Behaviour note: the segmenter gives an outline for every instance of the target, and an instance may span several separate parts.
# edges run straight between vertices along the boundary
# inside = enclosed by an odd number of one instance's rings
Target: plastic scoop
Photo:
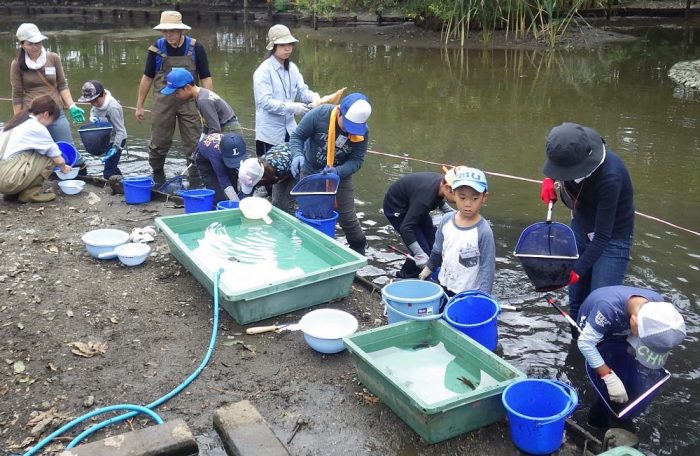
[[[270,224],[272,221],[268,214],[272,208],[271,203],[264,198],[251,196],[242,200],[241,199],[239,207],[245,217],[249,219],[263,219],[266,224]]]

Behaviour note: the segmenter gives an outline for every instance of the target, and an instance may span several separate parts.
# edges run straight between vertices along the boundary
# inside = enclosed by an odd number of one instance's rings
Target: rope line
[[[368,149],[367,153],[403,160],[408,160],[441,167],[444,166],[456,166],[450,164],[437,162],[411,157],[392,154]],[[654,216],[637,211],[635,211],[635,214],[645,218],[694,235],[700,237],[700,232],[689,229],[672,223]],[[533,179],[507,174],[487,171],[483,171],[488,175],[527,182],[540,184],[540,180]],[[256,130],[248,128],[240,127],[244,130],[253,132]],[[136,108],[128,106],[122,106],[126,109],[136,110]],[[11,98],[0,98],[3,101],[11,101]],[[144,109],[145,112],[151,112],[150,110]]]

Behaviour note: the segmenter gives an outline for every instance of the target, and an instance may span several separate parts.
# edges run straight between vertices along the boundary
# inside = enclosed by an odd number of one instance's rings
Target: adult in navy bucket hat
[[[600,428],[613,427],[631,428],[631,418],[641,413],[649,404],[651,398],[644,400],[627,414],[618,419],[615,414],[644,393],[656,382],[671,350],[681,344],[686,335],[686,327],[683,317],[673,304],[664,301],[663,297],[654,290],[618,285],[598,288],[587,297],[580,308],[577,323],[582,329],[577,345],[586,360],[589,375],[598,394],[589,416],[589,424]]]
[[[213,133],[204,136],[198,144],[195,154],[195,163],[206,188],[210,189],[215,191],[215,203],[225,200],[239,201],[236,186],[241,162],[247,158],[246,144],[240,135],[232,133]]]
[[[366,238],[355,212],[353,175],[361,168],[367,150],[368,140],[368,131],[367,122],[371,114],[372,108],[368,98],[362,93],[352,93],[342,99],[340,105],[324,104],[313,109],[304,116],[290,138],[290,147],[292,155],[291,172],[295,178],[320,173],[339,175],[340,179],[336,195],[336,209],[339,215],[338,220],[350,248],[364,256],[366,245]]]
[[[546,140],[543,172],[546,177],[542,182],[541,199],[546,205],[558,201],[557,186],[563,203],[573,212],[571,227],[574,233],[579,256],[571,271],[568,292],[571,317],[576,319],[581,304],[592,291],[601,287],[622,284],[630,254],[634,224],[633,188],[629,174],[622,160],[608,148],[602,136],[589,127],[567,122],[552,128]],[[572,336],[574,340],[579,334],[572,327]]]

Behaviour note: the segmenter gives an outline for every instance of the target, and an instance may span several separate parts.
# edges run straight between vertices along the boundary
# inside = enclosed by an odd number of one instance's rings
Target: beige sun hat
[[[157,30],[189,30],[192,28],[182,23],[182,16],[180,12],[176,11],[162,11],[161,16],[160,23],[152,29]]]
[[[268,43],[266,47],[267,50],[272,50],[275,44],[286,44],[298,42],[298,40],[293,37],[288,27],[281,24],[276,24],[269,29],[268,34]]]
[[[33,43],[38,43],[44,40],[49,39],[41,33],[36,25],[32,23],[22,23],[18,28],[16,34],[17,39],[21,42],[26,41]]]

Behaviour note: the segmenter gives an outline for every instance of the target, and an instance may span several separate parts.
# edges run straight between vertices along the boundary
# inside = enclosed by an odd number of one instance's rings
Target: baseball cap
[[[27,41],[31,43],[38,43],[44,40],[49,39],[41,33],[36,25],[32,23],[22,23],[18,28],[16,34],[18,41]]]
[[[175,92],[179,89],[189,84],[194,84],[194,78],[192,74],[186,69],[181,67],[176,67],[171,70],[166,77],[167,85],[159,92],[165,95],[169,95]]]
[[[488,188],[486,178],[483,172],[475,168],[464,167],[460,167],[461,169],[456,173],[451,185],[453,190],[463,186],[468,186],[480,193],[485,192]]]
[[[347,132],[354,135],[364,135],[367,131],[367,127],[366,123],[371,114],[371,106],[368,99],[364,94],[358,93],[352,93],[347,96],[341,101],[340,108],[340,113],[342,117],[343,129]]]
[[[639,335],[628,337],[628,341],[635,350],[637,359],[643,366],[654,369],[663,367],[670,351],[681,343],[686,335],[686,327],[683,317],[672,304],[664,302],[647,302],[640,309],[637,315]]]
[[[286,44],[298,42],[298,40],[293,37],[288,27],[281,24],[276,24],[269,29],[268,34],[268,43],[266,47],[267,50],[272,50],[275,44]]]
[[[455,178],[458,173],[463,172],[468,169],[466,166],[460,166],[462,165],[454,167],[453,167],[449,169],[445,172],[444,179],[449,186],[452,187]]]
[[[551,130],[546,141],[546,160],[542,170],[546,176],[558,181],[566,181],[583,178],[591,174],[601,163],[605,156],[605,151],[603,139],[595,130],[575,123],[563,123]]]
[[[105,90],[103,86],[99,81],[95,80],[91,80],[84,83],[82,87],[82,96],[77,100],[80,102],[89,102],[95,99],[101,95]]]
[[[254,186],[262,179],[264,172],[264,168],[257,158],[248,158],[242,162],[239,169],[238,180],[242,192],[249,195],[252,191]]]
[[[225,165],[229,168],[237,168],[241,162],[247,158],[246,144],[240,135],[232,133],[222,134],[220,145],[222,157]]]

